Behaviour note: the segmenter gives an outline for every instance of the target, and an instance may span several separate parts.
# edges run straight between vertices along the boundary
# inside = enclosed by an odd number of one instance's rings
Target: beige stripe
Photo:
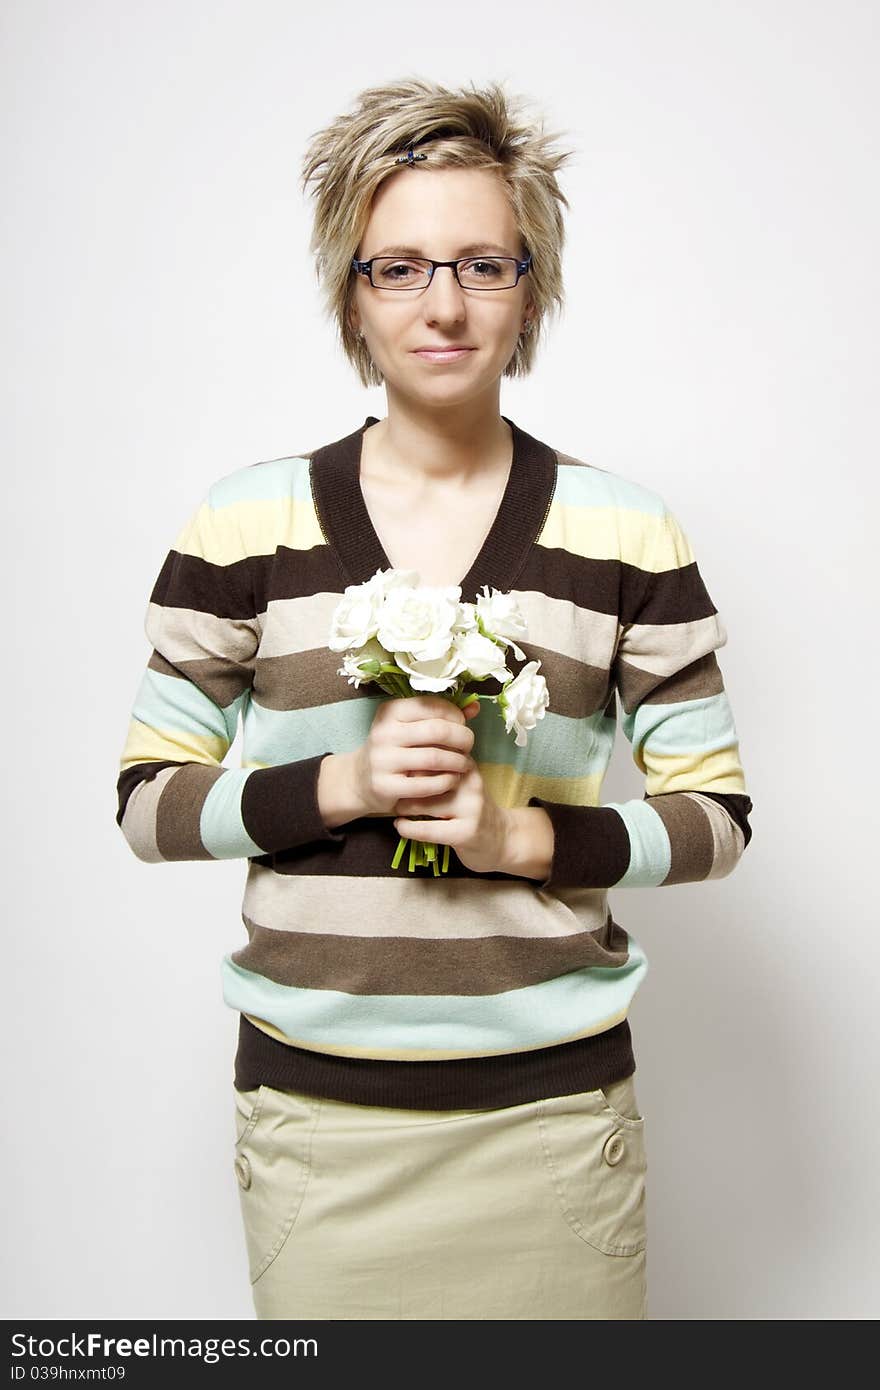
[[[333,613],[343,595],[339,592],[322,591],[311,595],[269,601],[266,609],[263,638],[260,650],[260,659],[284,656],[317,648],[327,648]],[[337,665],[341,665],[344,653],[334,653]]]
[[[714,855],[712,867],[708,875],[710,879],[724,877],[733,871],[745,848],[745,837],[740,827],[719,803],[697,792],[685,792],[681,794],[699,803],[708,819],[712,830],[714,845]]]
[[[258,925],[280,931],[325,933],[332,922],[334,934],[371,937],[406,936],[425,938],[478,938],[488,935],[547,937],[599,931],[607,918],[607,889],[563,888],[556,895],[543,892],[524,879],[511,881],[442,877],[431,880],[428,894],[423,876],[341,878],[328,875],[284,875],[262,865],[250,863],[241,907],[242,915]]]
[[[618,624],[616,615],[594,611],[567,600],[555,599],[534,590],[511,590],[524,615],[529,633],[540,637],[541,646],[578,661],[608,668],[617,641]],[[274,600],[267,605],[260,657],[276,657],[326,646],[333,612],[341,597],[339,593],[321,592],[313,595]],[[337,664],[341,664],[343,654],[339,652]]]
[[[223,618],[203,611],[161,605],[150,601],[145,618],[145,632],[152,645],[170,662],[176,664],[218,657],[245,666],[251,665],[260,641],[260,623],[258,619],[237,619]]]
[[[158,848],[156,826],[158,801],[167,782],[181,769],[173,767],[164,769],[151,780],[138,783],[129,796],[120,827],[129,845],[138,858],[147,862],[165,862]]]
[[[728,639],[726,629],[718,613],[702,619],[676,624],[630,624],[621,640],[619,654],[622,660],[643,670],[666,677],[726,644]]]

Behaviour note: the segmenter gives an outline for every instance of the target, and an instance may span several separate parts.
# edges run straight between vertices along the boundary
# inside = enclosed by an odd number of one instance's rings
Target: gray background
[[[142,622],[152,584],[177,530],[209,483],[247,463],[315,448],[386,412],[383,392],[362,390],[323,318],[308,252],[309,210],[296,182],[306,140],[369,84],[415,74],[454,84],[494,77],[533,99],[578,153],[561,178],[571,204],[565,265],[568,305],[529,381],[502,385],[502,411],[552,445],[660,491],[684,525],[730,640],[720,654],[754,806],[754,841],[730,879],[654,890],[611,890],[615,915],[643,944],[652,967],[631,1011],[649,1156],[649,1315],[655,1319],[875,1318],[878,1313],[877,921],[873,706],[876,701],[876,553],[878,226],[875,8],[868,3],[562,3],[442,6],[260,3],[6,3],[2,34],[5,570],[7,761],[3,1315],[8,1318],[252,1318],[233,1161],[232,1063],[238,1017],[221,1001],[220,956],[246,940],[239,913],[245,861],[148,865],[135,860],[115,824],[117,764],[148,649]],[[643,786],[621,732],[603,799],[642,795]]]

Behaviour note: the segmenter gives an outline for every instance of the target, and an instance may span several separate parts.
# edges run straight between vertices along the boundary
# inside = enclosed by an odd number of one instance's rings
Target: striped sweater
[[[361,817],[331,830],[322,820],[316,790],[321,760],[363,744],[383,694],[371,685],[354,686],[337,672],[342,660],[327,647],[332,613],[345,588],[391,566],[369,516],[358,477],[363,433],[377,418],[314,452],[247,465],[211,485],[173,542],[152,590],[144,624],[152,652],[135,698],[119,768],[117,822],[134,855],[146,862],[240,858],[248,862],[241,911],[247,941],[221,958],[224,1003],[240,1014],[234,1083],[242,1090],[264,1084],[358,1103],[438,1109],[496,1106],[601,1087],[635,1070],[627,1009],[649,966],[642,945],[611,916],[609,889],[660,886],[721,877],[732,872],[752,834],[737,732],[715,652],[728,640],[681,526],[658,493],[543,444],[509,420],[515,448],[507,487],[485,541],[460,589],[470,603],[484,584],[515,595],[526,620],[525,660],[540,660],[551,706],[520,749],[491,703],[471,723],[474,758],[491,795],[502,807],[543,806],[554,824],[553,860],[546,880],[469,871],[452,852],[447,876],[390,867],[398,839],[391,817]],[[618,699],[621,725],[645,781],[643,798],[601,803],[602,787],[616,732]],[[242,717],[242,766],[223,765]],[[497,694],[494,680],[468,688]]]

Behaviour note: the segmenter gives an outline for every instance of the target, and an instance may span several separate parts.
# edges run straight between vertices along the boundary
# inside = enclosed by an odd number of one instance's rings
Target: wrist
[[[506,830],[500,872],[535,880],[541,883],[549,878],[553,860],[555,842],[554,827],[549,815],[542,807],[518,807],[506,809]]]
[[[358,794],[354,772],[354,753],[328,754],[320,764],[317,788],[318,803],[322,818],[328,828],[333,828],[368,814]]]

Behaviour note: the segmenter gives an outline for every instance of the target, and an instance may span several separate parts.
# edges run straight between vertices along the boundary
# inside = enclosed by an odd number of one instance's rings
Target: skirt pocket
[[[581,1239],[607,1255],[633,1256],[646,1248],[646,1172],[645,1119],[640,1112],[631,1075],[594,1091],[548,1098],[537,1102],[536,1112],[545,1167],[564,1219]]]
[[[240,1091],[233,1087],[235,1100],[235,1133],[233,1168],[238,1184],[251,1284],[263,1274],[285,1245],[301,1208],[311,1170],[312,1139],[320,1111],[320,1100],[300,1093],[280,1092],[265,1084],[254,1090]]]

